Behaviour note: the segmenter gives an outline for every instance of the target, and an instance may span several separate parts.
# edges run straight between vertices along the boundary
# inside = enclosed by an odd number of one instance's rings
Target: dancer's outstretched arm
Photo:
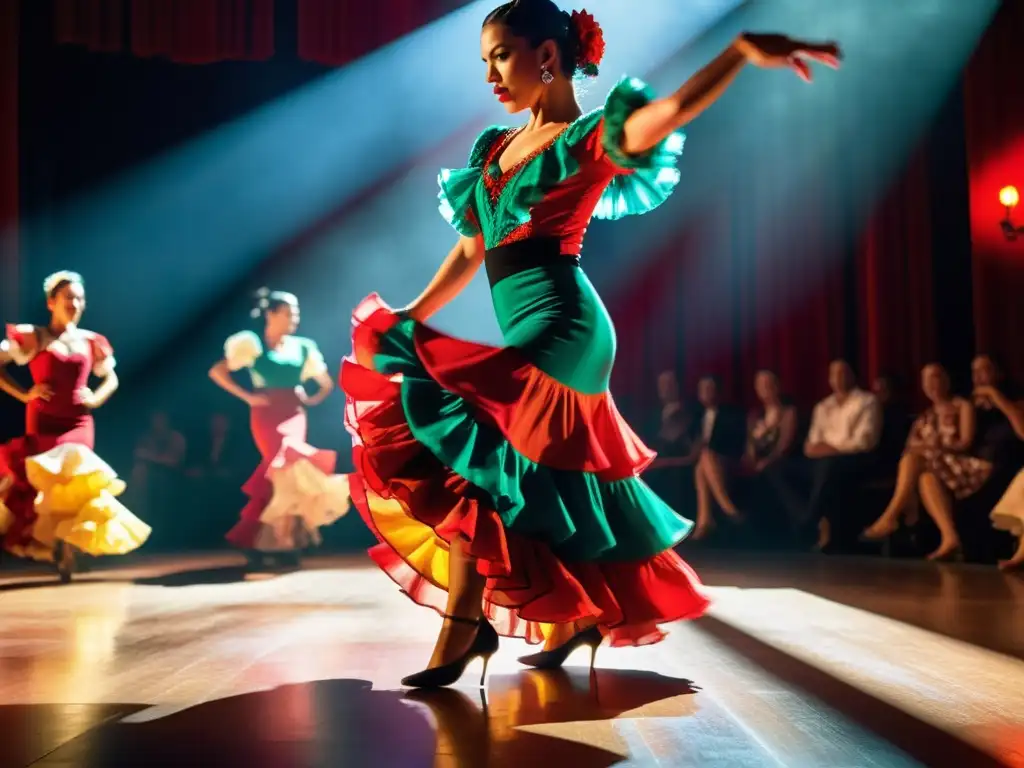
[[[764,68],[790,68],[806,81],[812,80],[808,60],[818,61],[832,67],[838,67],[841,54],[836,43],[815,43],[791,39],[783,35],[746,33],[740,36],[712,61],[692,76],[671,96],[657,100],[635,111],[626,122],[622,149],[628,154],[635,155],[642,154],[691,121],[718,99],[747,63]]]
[[[482,237],[478,235],[474,237],[460,237],[425,290],[411,303],[404,310],[410,317],[421,322],[425,321],[458,295],[469,283],[483,261],[485,250]]]

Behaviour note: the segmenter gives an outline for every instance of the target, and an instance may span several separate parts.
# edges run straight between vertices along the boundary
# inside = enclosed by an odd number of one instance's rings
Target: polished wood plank
[[[685,553],[708,584],[731,588],[773,590],[796,589],[845,605],[895,620],[1024,660],[1024,578],[1021,574],[1001,573],[994,566],[935,564],[919,560],[820,556],[795,554],[742,554],[734,552],[705,552],[699,551]]]
[[[796,566],[790,571],[759,561],[724,561],[709,570],[716,601],[713,619],[675,625],[665,643],[642,649],[601,649],[595,676],[572,664],[556,674],[526,671],[515,660],[527,646],[507,640],[493,661],[484,699],[470,670],[457,689],[438,692],[402,692],[398,681],[427,660],[439,622],[437,615],[414,606],[362,558],[313,558],[301,572],[246,576],[235,556],[193,558],[144,558],[95,570],[69,586],[56,585],[46,573],[6,571],[0,575],[0,721],[6,765],[73,766],[207,765],[288,768],[347,765],[520,766],[525,764],[719,766],[909,766],[934,763],[886,723],[904,716],[922,738],[973,758],[1008,754],[1024,705],[1003,696],[1016,683],[1014,659],[795,587],[799,579],[842,590],[848,564]],[[953,665],[962,656],[974,671],[941,693],[921,680],[932,664]],[[982,599],[976,586],[952,591],[945,611]],[[917,588],[897,578],[885,605],[898,614],[897,585],[909,606]],[[884,690],[870,673],[877,668],[893,679]],[[996,720],[991,709],[1001,702],[1012,709]],[[872,719],[862,712],[872,706],[889,716]],[[885,651],[893,641],[907,645],[898,655]],[[942,682],[956,682],[955,671],[941,670]]]
[[[1024,665],[1017,659],[797,590],[747,589],[724,591],[719,595],[711,616],[756,639],[872,697],[979,748],[1008,765],[1024,766],[1024,755],[1016,749],[1007,752],[1001,735],[1024,734]]]

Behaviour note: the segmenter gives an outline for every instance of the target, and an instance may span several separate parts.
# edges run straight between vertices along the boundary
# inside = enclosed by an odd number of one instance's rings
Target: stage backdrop
[[[1000,188],[1012,184],[1024,193],[1024,0],[1005,0],[995,20],[984,37],[966,72],[967,142],[970,173],[970,211],[973,264],[974,325],[979,349],[997,354],[1017,380],[1024,382],[1024,344],[1020,339],[1024,326],[1024,237],[1008,243],[998,226],[1005,213],[997,198]],[[1017,207],[1016,224],[1024,224],[1024,207]]]

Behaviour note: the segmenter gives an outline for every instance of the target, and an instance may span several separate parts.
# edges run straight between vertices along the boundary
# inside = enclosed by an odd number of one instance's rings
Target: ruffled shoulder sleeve
[[[111,375],[116,366],[116,359],[112,346],[106,337],[94,332],[87,332],[87,336],[90,346],[92,357],[92,374],[101,378]]]
[[[253,331],[241,331],[229,337],[226,341],[224,347],[224,357],[230,371],[235,371],[251,367],[263,352],[262,343],[259,337]]]
[[[474,196],[477,184],[481,176],[488,153],[493,144],[508,129],[498,126],[491,126],[483,131],[476,140],[470,153],[468,167],[460,169],[443,169],[438,177],[439,191],[439,210],[446,221],[462,236],[472,237],[480,233],[480,225],[473,207]]]
[[[18,365],[24,365],[31,361],[37,351],[38,345],[38,335],[35,326],[28,324],[7,324],[5,331],[5,336],[0,342],[0,364],[12,362]]]
[[[301,338],[304,350],[304,359],[301,374],[301,381],[306,381],[322,375],[328,372],[328,368],[324,357],[317,344],[311,339]]]
[[[622,146],[626,121],[638,109],[654,100],[654,92],[647,84],[636,78],[623,78],[611,91],[604,106],[600,140],[602,152],[617,172],[602,196],[594,213],[595,218],[615,220],[626,216],[647,213],[666,201],[681,179],[677,164],[686,138],[682,132],[673,133],[653,148],[639,155],[630,155],[623,151]]]

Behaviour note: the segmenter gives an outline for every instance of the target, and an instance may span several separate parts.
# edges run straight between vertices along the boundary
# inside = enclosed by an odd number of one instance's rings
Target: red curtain
[[[393,0],[375,5],[369,3],[341,2],[337,0],[298,0],[298,50],[300,58],[330,66],[340,66],[351,62],[413,31],[435,19],[443,12],[444,0]]]
[[[978,349],[999,356],[1015,379],[1024,381],[1024,346],[1021,342],[1021,331],[1024,327],[1024,237],[1010,243],[1003,237],[999,224],[1005,212],[998,199],[999,189],[1006,185],[1014,185],[1024,194],[1024,37],[1024,0],[1005,0],[967,68],[965,93],[968,160],[970,172],[970,203],[975,332]],[[1024,207],[1018,207],[1015,219],[1017,225],[1024,224]]]
[[[772,173],[753,178],[742,170],[716,200],[705,200],[669,249],[630,281],[628,292],[608,302],[621,340],[612,384],[616,395],[642,409],[654,404],[657,373],[669,369],[681,374],[686,392],[693,394],[697,378],[708,373],[718,375],[729,398],[750,404],[754,374],[763,367],[777,372],[786,393],[805,406],[827,394],[827,365],[832,358],[845,357],[854,364],[865,387],[880,373],[894,374],[913,388],[921,366],[933,359],[936,351],[932,273],[932,228],[927,155],[918,151],[875,208],[858,236],[846,235],[852,215],[845,197],[850,181],[842,181],[842,158],[819,157],[820,177],[805,186],[815,192],[798,200],[779,190]]]
[[[55,34],[58,42],[79,45],[94,51],[121,52],[129,45],[132,52],[141,57],[163,57],[179,63],[202,64],[228,60],[266,60],[274,54],[274,0],[55,0]]]
[[[203,64],[229,60],[267,60],[274,54],[274,0],[131,0],[131,37],[133,54],[144,57],[164,57],[180,63]]]
[[[858,325],[858,361],[863,380],[868,381],[882,373],[896,374],[907,385],[908,393],[916,400],[918,372],[924,365],[937,359],[933,277],[932,216],[926,151],[923,147],[912,157],[905,170],[873,212],[859,239],[855,256],[858,301],[854,318]]]
[[[4,117],[0,122],[0,310],[0,317],[16,317],[18,312],[19,270],[18,224],[19,206],[18,100],[19,16],[19,0],[9,0],[0,4],[0,112]]]
[[[55,0],[54,7],[55,36],[58,43],[79,45],[98,52],[118,52],[124,50],[125,38],[126,0]]]

